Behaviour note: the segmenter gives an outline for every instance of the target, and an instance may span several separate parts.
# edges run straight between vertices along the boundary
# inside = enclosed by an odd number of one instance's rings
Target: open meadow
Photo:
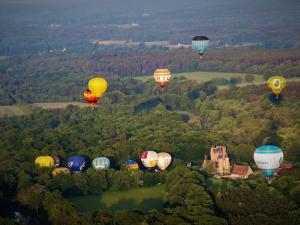
[[[153,187],[145,187],[136,189],[132,189],[123,191],[110,191],[106,192],[101,195],[90,195],[68,198],[77,207],[79,211],[94,211],[102,209],[106,209],[112,212],[115,212],[119,210],[133,210],[137,209],[145,211],[153,209],[158,209],[158,210],[163,208],[163,200],[166,193],[163,186],[157,186]]]

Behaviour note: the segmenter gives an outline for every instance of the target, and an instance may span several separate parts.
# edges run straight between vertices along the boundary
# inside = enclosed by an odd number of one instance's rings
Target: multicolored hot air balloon
[[[64,174],[68,175],[71,174],[71,170],[70,172],[69,168],[63,167],[57,167],[59,168],[55,168],[52,172],[52,173],[53,176],[57,176],[59,174]]]
[[[85,100],[89,103],[89,106],[93,106],[92,107],[96,105],[99,100],[99,98],[98,98],[92,94],[93,93],[89,90],[86,90],[83,95]]]
[[[141,154],[141,161],[146,168],[152,168],[156,167],[158,160],[158,154],[154,151],[146,151]]]
[[[84,93],[84,99],[88,102],[90,106],[95,106],[100,99],[106,91],[107,89],[107,81],[103,78],[99,77],[95,77],[95,78],[90,79],[88,83],[88,91],[87,89]]]
[[[281,93],[284,89],[286,86],[286,81],[284,77],[280,76],[273,76],[268,79],[268,86],[276,96],[277,100],[278,99]]]
[[[59,167],[60,165],[60,160],[61,162],[60,156],[56,155],[52,155],[52,157],[54,161],[54,165],[55,167]]]
[[[93,168],[97,170],[102,169],[108,169],[110,166],[110,160],[108,158],[104,157],[98,157],[94,159],[93,158],[92,164]]]
[[[195,36],[192,41],[192,48],[197,51],[197,52],[199,55],[200,59],[202,59],[204,54],[206,53],[209,45],[209,39],[205,36]]]
[[[86,161],[84,157],[80,156],[71,156],[68,160],[68,164],[67,164],[69,169],[70,169],[71,172],[82,172],[84,170],[86,165]]]
[[[282,150],[279,147],[271,145],[265,145],[263,146],[257,147],[254,153],[254,160],[258,168],[262,170],[265,176],[270,177],[272,177],[281,164],[284,158]]]
[[[54,159],[50,156],[40,156],[35,159],[35,164],[40,167],[54,167]]]
[[[139,169],[139,166],[137,162],[133,160],[128,160],[126,161],[125,162],[126,168],[130,171],[134,171]]]
[[[172,160],[172,156],[169,153],[165,152],[162,152],[158,153],[158,158],[157,167],[161,170],[163,171],[167,169],[170,164]]]
[[[158,83],[161,88],[164,88],[170,80],[171,76],[171,72],[167,69],[156,69],[154,73],[154,78],[157,83]]]

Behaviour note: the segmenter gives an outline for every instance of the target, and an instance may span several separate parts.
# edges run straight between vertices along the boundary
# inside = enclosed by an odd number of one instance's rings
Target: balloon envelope
[[[207,51],[209,44],[209,39],[205,36],[195,36],[192,41],[192,48],[197,51],[197,52],[200,56],[200,57],[207,52]]]
[[[98,77],[96,77],[89,80],[88,84],[88,88],[92,93],[95,97],[100,98],[105,92],[107,88],[107,82],[104,78]]]
[[[94,169],[98,170],[99,169],[108,169],[110,166],[110,160],[108,158],[104,157],[98,157],[94,159],[93,158],[92,164]]]
[[[264,174],[265,175],[269,177],[273,176],[273,175],[281,164],[284,158],[282,150],[279,147],[271,145],[266,145],[256,148],[256,149],[254,153],[254,160],[258,168],[262,170]]]
[[[68,160],[68,168],[73,172],[81,172],[85,169],[86,163],[86,161],[84,157],[80,156],[71,156]]]
[[[53,167],[54,165],[54,159],[50,156],[40,156],[35,159],[35,164],[39,166],[40,167]]]
[[[59,167],[60,165],[60,160],[61,162],[60,156],[56,155],[53,155],[52,157],[54,161],[54,165],[55,167]]]
[[[162,152],[158,153],[158,158],[157,167],[161,170],[163,171],[167,169],[170,164],[172,160],[172,156],[169,153],[165,152]]]
[[[284,77],[280,76],[273,76],[268,79],[268,86],[276,96],[279,96],[282,91],[283,91],[286,86],[286,81]]]
[[[92,94],[93,93],[89,90],[86,90],[83,95],[85,100],[88,102],[90,106],[92,106],[96,105],[100,98],[99,98]]]
[[[146,168],[152,168],[156,167],[158,160],[158,154],[154,151],[146,151],[141,154],[141,161]]]
[[[125,163],[126,166],[128,170],[138,170],[139,168],[139,166],[137,162],[133,160],[127,160]]]
[[[55,168],[52,172],[53,177],[54,176],[58,176],[57,175],[62,173],[63,174],[67,174],[65,175],[71,174],[71,172],[68,168],[64,167],[57,167],[59,168]]]
[[[166,85],[170,80],[171,76],[171,72],[167,69],[156,69],[154,73],[154,78],[157,83],[158,83],[161,88],[165,87]]]

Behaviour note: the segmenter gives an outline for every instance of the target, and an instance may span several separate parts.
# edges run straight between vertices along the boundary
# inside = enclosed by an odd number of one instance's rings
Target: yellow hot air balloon
[[[57,167],[59,168],[55,168],[52,172],[53,177],[54,176],[58,176],[56,175],[63,173],[61,174],[66,174],[67,175],[71,174],[71,172],[68,168],[64,167]]]
[[[268,79],[268,86],[276,96],[277,99],[286,86],[286,81],[284,77],[280,76],[273,76]]]
[[[35,164],[39,166],[40,167],[54,167],[54,163],[55,163],[53,158],[50,156],[40,156],[35,159]]]
[[[96,77],[89,80],[88,85],[89,90],[90,90],[95,97],[100,98],[105,92],[107,88],[107,82],[104,78],[98,77]]]

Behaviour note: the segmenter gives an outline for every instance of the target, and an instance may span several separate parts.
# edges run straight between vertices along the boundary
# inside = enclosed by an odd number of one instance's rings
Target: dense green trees
[[[240,186],[240,187],[219,193],[216,197],[216,201],[217,207],[221,209],[224,214],[227,215],[230,224],[236,225],[275,224],[288,224],[290,225],[299,223],[299,215],[300,211],[298,210],[296,205],[288,200],[288,199],[273,188],[268,187],[264,186],[259,186],[254,189],[252,189],[246,186]]]
[[[164,224],[168,225],[181,224],[267,224],[273,222],[277,224],[285,219],[292,224],[296,224],[299,213],[296,209],[299,205],[299,171],[297,167],[299,160],[298,147],[299,131],[298,96],[299,83],[291,83],[285,92],[283,102],[275,103],[269,98],[264,86],[237,88],[219,91],[207,87],[211,84],[200,84],[181,78],[173,81],[161,94],[152,80],[143,84],[137,81],[128,79],[115,81],[114,85],[120,89],[106,95],[99,106],[94,110],[72,106],[62,109],[49,111],[36,108],[32,113],[21,117],[1,118],[0,123],[0,207],[8,209],[0,211],[3,221],[13,217],[13,210],[21,207],[34,222],[43,220],[43,224],[102,224],[122,224],[122,218],[127,220],[132,224]],[[272,180],[269,188],[260,186],[266,184],[265,178],[259,175],[251,177],[248,181],[236,181],[218,180],[204,176],[197,168],[201,165],[204,156],[212,144],[222,144],[227,145],[232,163],[246,163],[253,166],[252,154],[256,146],[275,141],[285,152],[286,159],[295,163],[295,171],[291,173],[284,173],[279,177]],[[158,184],[165,184],[167,193],[164,211],[134,212],[119,213],[115,216],[103,211],[92,213],[79,213],[64,197],[88,194],[100,194],[109,190],[121,190],[145,186],[153,186]],[[75,154],[84,155],[91,159],[98,156],[108,156],[111,160],[113,168],[103,171],[96,171],[90,168],[81,174],[51,176],[52,169],[43,169],[35,167],[33,163],[37,155],[58,154],[62,156],[64,166],[68,157]],[[158,173],[150,172],[129,173],[124,166],[124,161],[129,159],[138,160],[139,154],[145,150],[169,151],[175,158],[168,172]],[[195,167],[191,170],[185,166],[190,161],[194,162]],[[277,208],[262,203],[269,199]],[[273,217],[272,210],[279,214]],[[141,84],[144,90],[138,89]],[[262,209],[263,205],[270,208]],[[47,222],[42,219],[49,218]]]
[[[211,50],[207,56],[205,61],[199,61],[192,49],[171,50],[173,51],[151,50],[106,51],[93,54],[47,54],[42,57],[38,56],[22,56],[0,59],[0,81],[1,85],[0,96],[0,104],[4,105],[25,102],[29,103],[36,102],[71,101],[82,99],[82,94],[86,87],[86,83],[90,77],[97,75],[103,76],[109,79],[109,90],[112,94],[112,102],[114,103],[126,99],[125,95],[144,92],[148,93],[149,87],[145,89],[145,85],[138,81],[130,81],[126,79],[120,82],[119,78],[123,77],[153,74],[154,70],[162,66],[168,68],[174,73],[192,71],[210,71],[233,72],[243,72],[255,74],[265,74],[266,79],[273,74],[281,74],[286,77],[299,76],[300,55],[298,50],[268,50],[246,49],[219,49]],[[233,78],[228,80],[219,80],[208,84],[203,88],[205,93],[209,95],[213,93],[215,88],[213,84],[229,84],[234,85],[241,81],[241,78]],[[195,93],[191,90],[187,93],[190,98],[197,98],[200,93]]]

